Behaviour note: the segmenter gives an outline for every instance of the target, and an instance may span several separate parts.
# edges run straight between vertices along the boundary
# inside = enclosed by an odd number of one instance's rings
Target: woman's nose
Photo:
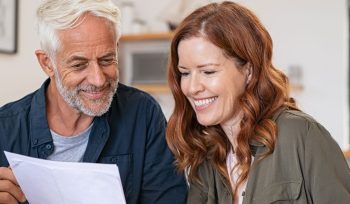
[[[199,76],[195,74],[196,75],[191,76],[190,82],[189,85],[189,91],[191,95],[195,95],[199,93],[204,90],[204,87],[202,82]]]

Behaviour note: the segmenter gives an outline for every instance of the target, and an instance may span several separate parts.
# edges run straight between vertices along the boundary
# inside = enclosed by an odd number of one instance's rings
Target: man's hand
[[[19,202],[25,202],[26,200],[25,196],[21,189],[20,188],[14,175],[11,169],[6,167],[0,167],[0,203],[3,204],[17,204],[19,200]]]

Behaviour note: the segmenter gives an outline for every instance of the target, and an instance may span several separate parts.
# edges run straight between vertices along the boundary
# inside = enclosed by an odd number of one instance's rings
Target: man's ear
[[[50,78],[54,76],[53,63],[52,63],[50,58],[46,52],[42,50],[36,50],[35,53],[38,61],[42,69]]]

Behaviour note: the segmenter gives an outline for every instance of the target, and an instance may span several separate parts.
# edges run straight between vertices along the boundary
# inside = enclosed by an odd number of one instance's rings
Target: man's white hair
[[[37,18],[38,22],[37,26],[41,47],[49,56],[53,60],[55,61],[55,55],[60,46],[60,42],[57,33],[58,30],[61,30],[73,28],[77,25],[78,20],[86,13],[90,14],[107,19],[112,25],[116,35],[116,41],[118,41],[120,37],[121,33],[120,26],[120,12],[117,6],[110,0],[45,0],[38,9],[37,12]]]

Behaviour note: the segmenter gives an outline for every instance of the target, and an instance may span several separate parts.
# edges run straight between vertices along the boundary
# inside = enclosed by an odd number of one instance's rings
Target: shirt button
[[[116,162],[117,160],[117,158],[111,158],[111,162]]]
[[[38,139],[35,139],[33,142],[34,145],[38,144]]]
[[[48,144],[44,147],[47,149],[51,149],[52,147],[52,145],[50,144]]]

